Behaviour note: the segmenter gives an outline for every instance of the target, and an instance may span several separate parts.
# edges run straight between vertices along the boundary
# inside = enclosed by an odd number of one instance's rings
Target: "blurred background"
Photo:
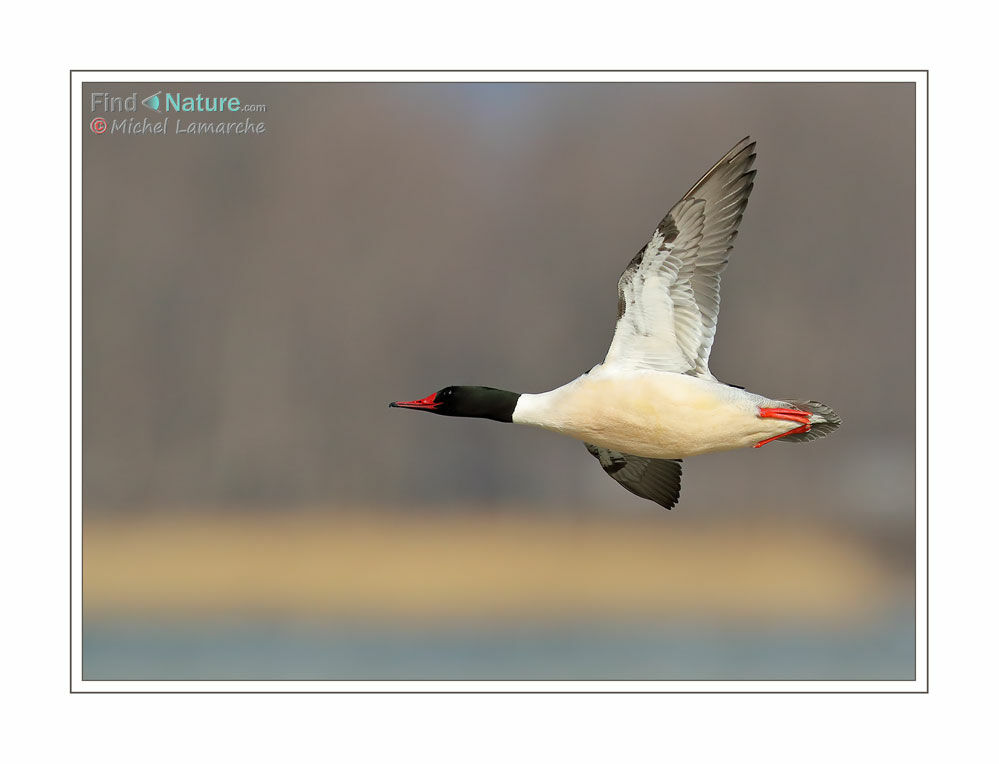
[[[84,84],[83,197],[84,679],[913,679],[914,675],[915,381],[914,88],[903,84]],[[758,141],[757,181],[725,278],[711,369],[718,378],[766,395],[813,398],[833,405],[845,422],[833,436],[807,445],[782,445],[686,459],[680,504],[670,513],[619,488],[578,442],[539,430],[388,409],[388,401],[422,397],[448,384],[482,384],[523,392],[552,390],[602,360],[614,329],[617,277],[671,205],[733,144],[748,133]],[[145,96],[159,89],[265,104],[263,135],[94,135],[90,130],[90,92]]]

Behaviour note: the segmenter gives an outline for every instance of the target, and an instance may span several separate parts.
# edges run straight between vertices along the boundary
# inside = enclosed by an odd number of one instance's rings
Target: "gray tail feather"
[[[811,429],[807,432],[792,434],[779,438],[777,442],[807,442],[827,436],[840,426],[841,420],[837,413],[830,407],[818,401],[804,401],[786,398],[786,402],[796,408],[812,413]]]

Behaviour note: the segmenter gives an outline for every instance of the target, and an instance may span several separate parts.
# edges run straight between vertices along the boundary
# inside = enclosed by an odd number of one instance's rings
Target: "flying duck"
[[[527,394],[480,386],[448,386],[420,400],[392,402],[390,406],[453,416],[476,417],[536,426],[580,439],[604,470],[627,490],[671,510],[679,498],[682,457],[752,446],[757,448],[773,441],[805,442],[829,435],[842,421],[830,407],[818,401],[768,398],[716,380],[707,367],[718,315],[720,280],[753,186],[755,143],[748,137],[740,141],[691,188],[660,222],[650,240],[627,265],[618,282],[618,317],[614,335],[604,361],[572,381],[547,393]]]

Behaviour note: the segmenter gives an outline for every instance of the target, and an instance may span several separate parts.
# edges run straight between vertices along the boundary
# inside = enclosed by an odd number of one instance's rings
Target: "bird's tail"
[[[832,408],[825,404],[817,401],[804,401],[792,399],[785,400],[790,406],[810,413],[810,429],[806,432],[788,434],[778,439],[778,442],[808,442],[828,435],[839,427],[841,423],[840,417]]]

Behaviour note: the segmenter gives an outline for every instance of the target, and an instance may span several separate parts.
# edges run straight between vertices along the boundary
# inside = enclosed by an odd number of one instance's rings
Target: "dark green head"
[[[512,415],[521,394],[494,388],[479,386],[448,386],[422,399],[408,402],[392,402],[389,406],[427,411],[441,415],[486,418],[504,422],[512,422]]]

